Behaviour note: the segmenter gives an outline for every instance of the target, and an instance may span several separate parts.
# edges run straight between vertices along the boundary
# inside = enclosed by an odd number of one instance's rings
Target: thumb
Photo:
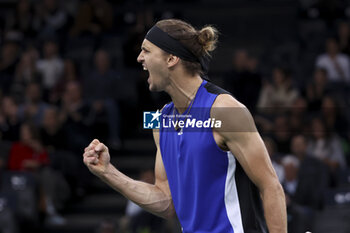
[[[95,150],[94,148],[95,152],[99,153],[102,152],[108,151],[108,149],[103,143],[99,143],[95,148]]]
[[[97,139],[94,139],[91,143],[91,144],[96,145],[97,145],[101,142]]]

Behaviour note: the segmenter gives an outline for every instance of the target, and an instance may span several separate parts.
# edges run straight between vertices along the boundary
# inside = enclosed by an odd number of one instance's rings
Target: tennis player
[[[150,91],[164,91],[170,95],[172,102],[163,106],[161,120],[168,116],[173,116],[172,122],[178,123],[180,114],[187,115],[183,120],[185,124],[174,124],[167,128],[163,127],[153,133],[157,149],[155,167],[156,184],[149,184],[134,180],[118,171],[110,162],[110,156],[107,147],[96,138],[85,150],[84,162],[91,172],[119,192],[148,211],[164,218],[170,218],[176,214],[185,233],[244,233],[260,232],[287,233],[285,197],[262,140],[256,129],[251,115],[246,108],[227,92],[202,78],[207,71],[209,54],[216,48],[218,30],[209,25],[198,31],[182,20],[171,19],[157,22],[149,31],[145,37],[137,60],[149,74],[148,82]],[[216,128],[199,128],[207,119],[222,123]],[[198,126],[195,130],[189,126]],[[186,120],[191,123],[186,125]]]

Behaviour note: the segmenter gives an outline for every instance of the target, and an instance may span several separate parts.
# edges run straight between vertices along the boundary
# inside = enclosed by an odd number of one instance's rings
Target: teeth
[[[143,70],[147,70],[147,68],[145,67],[143,67]]]

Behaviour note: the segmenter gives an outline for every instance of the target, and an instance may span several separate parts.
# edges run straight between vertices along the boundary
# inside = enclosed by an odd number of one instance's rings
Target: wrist
[[[114,171],[116,170],[111,163],[108,163],[103,171],[101,172],[100,177],[103,180],[107,180]]]

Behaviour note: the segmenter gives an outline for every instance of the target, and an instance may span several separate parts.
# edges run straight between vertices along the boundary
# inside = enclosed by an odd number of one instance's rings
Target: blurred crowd
[[[137,53],[141,46],[134,41],[143,37],[145,31],[153,22],[153,18],[145,22],[148,13],[125,13],[125,19],[118,25],[119,15],[114,14],[113,5],[106,0],[70,1],[44,0],[35,1],[27,0],[14,1],[0,16],[0,145],[0,197],[5,197],[6,203],[0,203],[1,220],[0,225],[5,224],[14,232],[20,231],[37,232],[42,224],[60,225],[65,224],[65,219],[59,214],[69,202],[85,195],[86,191],[89,187],[91,175],[83,165],[81,158],[84,148],[95,138],[99,138],[107,144],[111,150],[120,150],[122,146],[120,119],[120,105],[130,92],[123,80],[118,64],[123,60],[135,67]],[[125,40],[125,48],[133,50],[123,57],[118,55],[122,54],[122,41],[114,41],[126,31],[131,38]],[[15,211],[4,212],[5,204]],[[12,203],[9,196],[15,197]],[[130,63],[129,54],[133,57]],[[133,101],[123,102],[129,104]]]
[[[150,93],[147,86],[146,75],[136,61],[144,35],[157,19],[173,17],[181,17],[181,13],[169,11],[156,11],[148,8],[122,12],[117,9],[126,5],[127,1],[89,0],[84,1],[32,0],[18,0],[0,15],[0,175],[0,196],[9,191],[25,193],[19,197],[23,209],[12,228],[20,226],[36,229],[44,221],[59,225],[64,224],[64,219],[59,213],[70,200],[83,195],[88,185],[89,173],[83,165],[81,159],[82,152],[93,138],[100,138],[113,150],[122,150],[124,137],[134,137],[142,126],[141,111],[159,108],[170,99],[161,93]],[[274,64],[270,70],[262,72],[265,61],[247,48],[237,48],[233,54],[232,68],[214,76],[219,78],[213,80],[229,91],[251,111],[271,157],[274,167],[285,190],[289,216],[290,232],[300,232],[311,225],[316,211],[323,209],[326,189],[339,187],[350,163],[350,110],[350,26],[344,15],[335,13],[338,9],[325,11],[323,5],[310,5],[301,0],[300,17],[323,17],[327,36],[322,42],[323,46],[311,65],[312,75],[300,81],[296,76],[294,68],[284,64]],[[138,216],[139,210],[130,204],[127,211],[129,215]],[[28,200],[36,204],[27,207]],[[4,206],[0,201],[0,212]]]

